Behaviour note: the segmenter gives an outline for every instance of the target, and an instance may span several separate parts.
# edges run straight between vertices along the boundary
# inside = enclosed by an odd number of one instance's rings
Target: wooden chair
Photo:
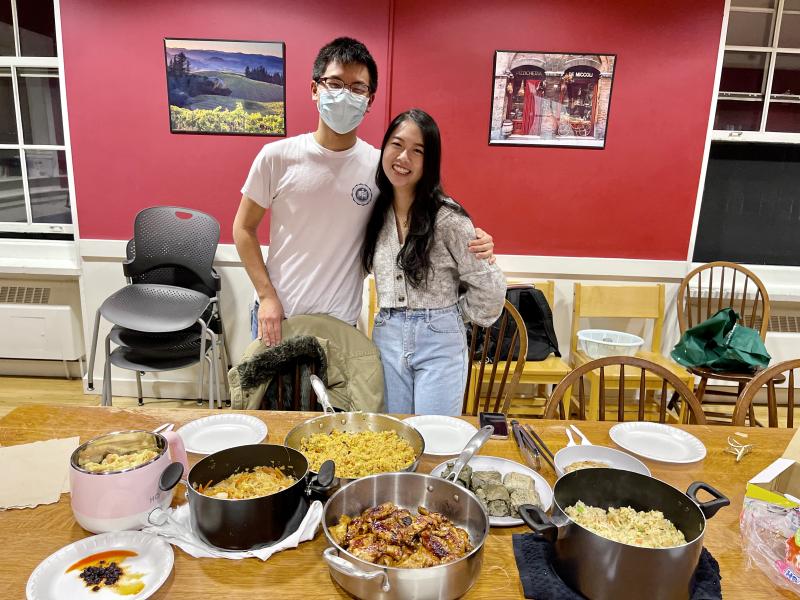
[[[478,411],[502,412],[507,413],[524,367],[528,344],[526,327],[518,311],[507,299],[503,311],[495,326],[479,328],[477,324],[473,324],[470,346],[468,350],[468,359],[470,367],[467,372],[467,380],[462,411],[464,414],[477,415]],[[509,348],[503,348],[502,342],[513,323],[514,330]],[[493,346],[493,353],[489,354],[489,348]],[[502,354],[508,356],[507,361]]]
[[[776,390],[776,382],[788,378],[786,409],[786,425],[789,429],[793,427],[795,403],[795,370],[800,368],[800,359],[793,359],[776,364],[761,371],[750,379],[744,388],[736,403],[733,414],[733,424],[737,426],[745,425],[748,419],[751,426],[757,425],[754,416],[753,406],[756,396],[763,387],[767,386],[767,403],[768,427],[779,427],[778,414],[778,404]]]
[[[509,411],[510,416],[524,418],[541,417],[544,403],[537,398],[544,398],[545,403],[550,391],[541,394],[538,390],[541,386],[556,386],[571,370],[570,366],[563,358],[552,355],[540,361],[526,361],[519,383],[520,387],[524,385],[535,385],[538,391],[533,397],[516,394],[512,401]],[[555,282],[550,280],[528,282],[542,292],[550,305],[551,309],[555,309]],[[526,282],[509,279],[509,285]]]
[[[759,331],[761,338],[765,339],[769,322],[770,306],[768,294],[764,285],[755,274],[738,264],[722,261],[716,261],[695,268],[683,280],[679,286],[676,303],[680,333],[706,320],[723,308],[733,308],[739,315],[739,323]],[[746,385],[753,377],[754,373],[722,373],[703,368],[689,368],[688,371],[700,379],[696,392],[697,399],[702,403],[708,394],[730,398],[740,398]],[[720,380],[735,383],[738,388],[736,392],[723,390],[707,390],[708,379]],[[726,420],[730,417],[730,413],[706,411],[707,416]],[[753,294],[751,299],[747,291]],[[715,404],[726,404],[722,401]]]
[[[613,318],[644,319],[652,322],[652,332],[649,350],[640,350],[635,356],[657,364],[669,371],[691,389],[694,383],[694,377],[681,366],[662,355],[660,351],[664,318],[665,294],[665,284],[647,285],[584,285],[575,282],[571,331],[571,361],[574,369],[592,361],[578,346],[577,333],[580,328],[581,318]],[[590,398],[590,414],[597,414],[601,386],[598,374],[589,370],[586,375],[591,385]],[[661,378],[649,373],[645,377],[645,391],[660,389]],[[605,371],[605,381],[616,381],[620,376],[619,370],[613,367]],[[626,378],[625,387],[636,388],[637,381]]]
[[[638,401],[634,418],[641,421],[653,413],[646,405],[648,395],[647,390],[652,389],[654,380],[659,382],[657,388],[660,392],[657,414],[659,423],[665,423],[669,415],[667,408],[670,398],[669,387],[678,394],[689,411],[694,422],[702,425],[706,422],[702,409],[694,394],[681,378],[670,370],[655,362],[633,356],[613,356],[587,362],[576,368],[559,383],[549,398],[545,410],[544,419],[556,419],[556,413],[563,404],[564,396],[570,388],[577,388],[578,407],[577,416],[579,420],[596,419],[602,421],[606,420],[606,388],[615,384],[617,389],[616,400],[616,419],[621,422],[633,411],[625,409],[631,405],[625,398],[625,389],[638,391]],[[590,376],[596,376],[597,383],[592,383],[592,394],[597,388],[599,392],[596,407],[589,402],[588,409],[584,380]],[[632,387],[629,383],[637,384]]]

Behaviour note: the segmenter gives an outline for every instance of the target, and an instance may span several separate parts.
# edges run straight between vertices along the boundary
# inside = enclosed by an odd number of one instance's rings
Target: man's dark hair
[[[312,79],[318,82],[331,62],[338,62],[343,65],[360,64],[367,68],[370,80],[369,84],[372,94],[377,90],[378,79],[377,66],[372,56],[364,44],[354,39],[346,37],[340,37],[329,43],[320,50],[314,62],[312,74]]]

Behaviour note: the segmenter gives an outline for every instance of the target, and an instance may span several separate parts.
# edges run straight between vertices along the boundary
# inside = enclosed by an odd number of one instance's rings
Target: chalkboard
[[[746,264],[800,266],[800,147],[796,145],[717,142],[711,146],[693,259],[696,263],[723,260]]]

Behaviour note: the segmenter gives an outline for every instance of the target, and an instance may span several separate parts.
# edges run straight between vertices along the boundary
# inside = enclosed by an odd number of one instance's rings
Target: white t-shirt
[[[282,304],[286,317],[301,314],[328,314],[355,325],[361,309],[361,297],[364,274],[361,265],[361,253],[366,228],[377,194],[375,175],[380,151],[359,139],[352,148],[339,152],[328,150],[317,143],[312,134],[308,133],[265,145],[256,157],[241,192],[263,207],[271,210],[269,253],[266,264],[270,279]]]

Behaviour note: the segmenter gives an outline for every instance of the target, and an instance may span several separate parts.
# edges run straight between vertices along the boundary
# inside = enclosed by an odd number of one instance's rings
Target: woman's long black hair
[[[384,224],[387,211],[392,205],[394,194],[393,187],[383,170],[382,163],[385,148],[398,126],[406,120],[413,121],[421,130],[424,148],[422,175],[415,188],[415,197],[409,212],[409,230],[403,246],[397,256],[397,265],[403,270],[407,280],[415,288],[426,282],[430,263],[430,249],[433,241],[435,220],[439,208],[444,204],[461,214],[466,215],[466,211],[458,204],[447,198],[442,188],[440,178],[441,150],[441,139],[439,129],[432,117],[420,109],[411,109],[397,116],[390,124],[384,136],[376,176],[376,182],[379,192],[372,214],[367,226],[361,264],[368,273],[372,270],[375,251],[379,233]]]

